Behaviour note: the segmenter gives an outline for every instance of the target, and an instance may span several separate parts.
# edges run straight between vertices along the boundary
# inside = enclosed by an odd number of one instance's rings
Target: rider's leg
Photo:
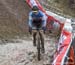
[[[44,43],[44,35],[43,30],[40,30],[40,36],[41,40],[42,52],[43,54],[45,52]]]
[[[33,45],[36,46],[36,30],[31,31],[33,32]]]

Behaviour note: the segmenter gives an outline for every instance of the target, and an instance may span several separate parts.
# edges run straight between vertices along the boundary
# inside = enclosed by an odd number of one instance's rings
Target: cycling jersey
[[[39,24],[43,27],[46,27],[46,18],[47,18],[45,14],[41,11],[39,10],[37,14],[35,14],[31,11],[29,14],[29,23],[28,21],[29,27],[33,28],[31,29],[36,29],[36,25],[32,24],[34,23]]]

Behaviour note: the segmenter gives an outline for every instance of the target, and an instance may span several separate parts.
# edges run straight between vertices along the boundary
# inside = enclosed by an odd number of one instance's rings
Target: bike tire
[[[40,39],[41,43],[40,41],[41,48],[41,52],[44,53],[45,53],[44,43],[44,39],[40,33]]]
[[[37,41],[38,43],[37,47],[39,48],[37,48],[38,52],[38,61],[42,60],[41,59],[40,56],[41,58],[40,47],[40,38],[39,36]]]

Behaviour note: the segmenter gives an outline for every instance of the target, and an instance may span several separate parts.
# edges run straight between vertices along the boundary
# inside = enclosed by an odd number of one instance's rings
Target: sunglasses
[[[37,13],[39,11],[34,11],[32,12]]]

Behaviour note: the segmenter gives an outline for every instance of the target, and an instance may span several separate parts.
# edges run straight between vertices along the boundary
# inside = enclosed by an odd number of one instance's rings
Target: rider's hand
[[[42,27],[43,30],[46,31],[46,27]]]
[[[46,30],[46,27],[42,27],[42,29],[44,30],[44,34]]]
[[[29,27],[29,33],[32,34],[32,29],[33,28]]]

